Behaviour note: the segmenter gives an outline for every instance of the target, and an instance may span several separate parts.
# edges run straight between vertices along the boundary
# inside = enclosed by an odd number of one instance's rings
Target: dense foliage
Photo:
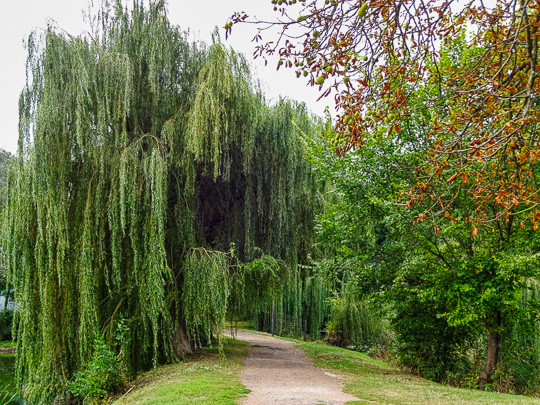
[[[537,184],[534,180],[539,149],[538,134],[539,51],[540,3],[517,0],[500,0],[488,3],[479,0],[461,4],[454,0],[431,0],[424,2],[409,0],[394,0],[383,2],[376,0],[312,0],[304,2],[272,0],[277,17],[269,22],[251,19],[243,12],[235,13],[225,27],[230,34],[234,23],[247,22],[259,24],[255,56],[279,55],[278,65],[290,68],[310,84],[319,86],[322,97],[334,93],[338,115],[336,130],[346,140],[339,148],[340,154],[377,136],[380,126],[386,122],[388,134],[400,134],[411,113],[410,99],[415,98],[414,89],[429,83],[439,90],[425,100],[432,113],[425,117],[425,136],[430,146],[406,195],[411,204],[429,199],[436,207],[417,213],[419,219],[442,216],[454,200],[454,185],[470,192],[476,205],[468,217],[479,223],[502,217],[509,220],[515,212],[528,211],[524,223],[536,230],[539,202]],[[441,46],[450,44],[468,29],[470,33],[456,50],[452,63],[441,63],[440,54]],[[263,40],[264,31],[275,29],[273,38]],[[431,187],[441,181],[448,181],[448,188]],[[475,57],[462,58],[464,50]],[[436,206],[439,198],[446,208]]]
[[[319,234],[325,244],[336,249],[333,264],[323,264],[333,276],[366,299],[383,299],[396,333],[400,360],[431,378],[485,389],[496,383],[498,389],[531,392],[540,374],[532,371],[538,358],[538,347],[527,335],[538,333],[538,304],[535,285],[538,274],[538,182],[538,100],[539,4],[514,0],[501,0],[494,3],[475,1],[460,6],[454,1],[390,1],[316,0],[304,2],[273,0],[276,20],[265,22],[250,18],[244,13],[235,13],[225,27],[229,35],[235,22],[258,23],[255,57],[279,54],[278,65],[294,69],[298,77],[320,87],[322,97],[335,93],[337,121],[327,136],[327,149],[315,141],[311,143],[312,158],[336,186],[336,191],[345,197],[319,218]],[[276,41],[265,42],[261,37],[275,28]],[[512,359],[519,350],[525,353],[520,367]],[[344,157],[339,162],[334,153]]]
[[[20,101],[20,147],[9,181],[3,246],[17,298],[16,327],[18,341],[17,382],[25,397],[36,404],[63,398],[74,375],[80,371],[78,394],[84,395],[83,381],[91,381],[97,361],[107,354],[95,340],[96,329],[116,354],[113,336],[121,318],[128,331],[122,352],[125,376],[170,360],[216,339],[225,316],[229,291],[241,289],[233,283],[236,259],[241,265],[257,258],[256,247],[278,260],[289,276],[281,288],[267,291],[274,297],[281,319],[280,330],[301,330],[302,320],[316,317],[312,328],[318,333],[321,324],[322,288],[302,269],[312,248],[314,218],[321,206],[320,187],[303,157],[305,148],[297,128],[313,135],[314,129],[303,106],[283,99],[270,108],[252,81],[244,57],[224,47],[216,36],[211,46],[188,42],[186,33],[169,23],[163,1],[153,2],[146,8],[137,0],[129,10],[119,3],[103,8],[93,20],[91,32],[74,38],[53,27],[29,37],[27,82]],[[245,270],[250,283],[261,282],[266,276],[252,265]],[[253,293],[241,297],[244,307],[262,311]]]
[[[463,221],[475,207],[474,197],[458,189],[454,190],[456,197],[451,211],[454,221],[441,225],[416,220],[415,215],[423,210],[423,205],[408,207],[399,204],[398,193],[416,181],[412,170],[422,158],[426,148],[421,117],[411,114],[399,138],[386,136],[387,127],[381,126],[381,135],[363,148],[339,158],[334,153],[335,133],[328,128],[325,136],[326,142],[309,142],[311,160],[321,173],[336,185],[335,192],[342,195],[318,220],[317,231],[321,242],[334,250],[334,259],[322,261],[319,266],[330,274],[348,295],[351,291],[358,297],[354,306],[341,298],[337,310],[348,309],[347,322],[341,322],[342,339],[355,339],[370,323],[369,319],[356,322],[354,315],[362,298],[371,302],[372,312],[380,308],[384,309],[396,335],[396,351],[400,362],[432,379],[473,387],[486,388],[496,381],[498,389],[526,392],[532,392],[531,386],[536,386],[539,375],[528,366],[520,367],[516,364],[536,364],[539,348],[527,336],[538,332],[538,305],[535,283],[539,270],[538,262],[539,242],[535,232],[520,227],[518,214],[510,221],[497,219],[494,232],[475,234],[475,224]],[[410,104],[422,103],[422,93],[429,92],[430,88],[417,88],[417,99],[411,99]],[[330,325],[344,317],[337,312]],[[518,361],[518,351],[527,353]],[[371,331],[366,342],[378,333]]]
[[[2,309],[0,312],[0,341],[8,341],[12,339],[13,315],[13,311],[8,309],[4,310]]]
[[[102,336],[96,332],[94,339],[94,351],[92,357],[83,371],[75,373],[74,380],[69,387],[70,392],[76,396],[82,398],[84,404],[91,404],[103,398],[109,393],[114,391],[122,382],[121,373],[121,366],[119,357],[109,347]]]
[[[141,370],[171,361],[201,346],[217,343],[225,319],[252,319],[256,328],[284,335],[322,337],[335,344],[384,355],[390,347],[402,365],[412,368],[429,378],[465,386],[528,393],[538,392],[540,365],[538,263],[540,240],[536,234],[535,113],[534,102],[538,20],[529,15],[537,6],[516,4],[516,9],[472,7],[467,15],[480,31],[470,40],[461,29],[464,14],[432,20],[441,8],[433,1],[424,20],[407,17],[417,31],[396,35],[399,19],[417,3],[379,5],[338,0],[304,4],[305,15],[285,24],[304,28],[304,48],[298,52],[291,42],[280,51],[283,62],[321,86],[334,76],[338,105],[345,108],[336,125],[308,116],[305,106],[283,99],[270,107],[251,77],[246,60],[222,44],[216,33],[212,45],[188,41],[187,34],[168,22],[164,1],[154,1],[147,7],[137,0],[128,9],[119,2],[104,6],[92,20],[90,32],[74,38],[53,27],[28,39],[27,83],[21,95],[19,151],[7,178],[1,221],[3,259],[17,298],[14,330],[18,339],[17,384],[33,403],[47,403],[74,395],[87,400],[100,397]],[[485,46],[498,35],[487,35],[492,27],[508,32],[510,43]],[[516,72],[492,60],[508,51]],[[507,18],[518,14],[532,22],[524,29]],[[483,91],[491,85],[486,106],[474,102]],[[478,59],[493,61],[478,79]],[[282,16],[295,3],[278,1]],[[379,33],[373,50],[367,46],[371,34]],[[420,46],[404,52],[414,38]],[[274,50],[262,44],[258,54]],[[440,28],[454,35],[440,38]],[[435,49],[428,39],[441,39]],[[529,51],[511,48],[529,44]],[[503,75],[494,81],[493,68]]]

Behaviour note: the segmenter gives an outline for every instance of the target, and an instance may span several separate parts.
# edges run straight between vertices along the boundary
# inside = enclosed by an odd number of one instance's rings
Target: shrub
[[[540,322],[538,318],[540,295],[540,283],[530,279],[522,294],[520,301],[519,313],[506,321],[506,332],[503,336],[501,343],[500,360],[499,367],[493,379],[494,389],[501,392],[512,392],[517,394],[536,395],[540,392]]]
[[[395,348],[400,364],[405,367],[417,372],[424,377],[433,381],[448,383],[457,385],[471,372],[472,366],[468,353],[481,336],[470,326],[451,326],[444,317],[440,317],[431,304],[423,301],[413,294],[402,295],[400,300],[395,302],[392,324],[396,333],[397,344]]]
[[[96,332],[94,339],[94,354],[83,371],[75,373],[74,380],[69,387],[70,392],[83,399],[83,403],[87,404],[98,402],[108,394],[114,392],[117,387],[122,383],[121,372],[121,360],[119,355],[117,355],[112,351],[102,335]]]

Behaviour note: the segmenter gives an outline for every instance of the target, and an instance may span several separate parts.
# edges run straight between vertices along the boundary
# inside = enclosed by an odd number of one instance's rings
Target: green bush
[[[468,355],[469,350],[474,347],[480,336],[474,329],[468,326],[451,326],[444,317],[440,317],[437,312],[429,302],[424,302],[413,294],[403,294],[393,307],[394,315],[392,322],[396,335],[397,343],[395,349],[397,357],[401,365],[417,372],[424,377],[433,381],[460,385],[462,380],[470,375],[473,365]]]
[[[70,392],[76,396],[82,399],[84,404],[94,403],[98,402],[108,394],[113,392],[122,384],[121,369],[121,360],[120,355],[116,355],[105,341],[104,336],[96,332],[94,339],[94,354],[83,371],[75,373],[74,380],[69,387]]]
[[[13,315],[13,310],[5,310],[0,312],[0,341],[5,340],[12,340]]]

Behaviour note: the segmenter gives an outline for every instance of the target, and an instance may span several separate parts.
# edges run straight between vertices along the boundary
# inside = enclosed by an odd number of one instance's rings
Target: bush
[[[69,390],[76,396],[82,398],[85,404],[97,402],[108,394],[113,392],[122,384],[121,369],[121,360],[119,355],[117,355],[112,351],[102,335],[96,332],[94,339],[94,354],[83,371],[75,373],[74,380],[70,385]]]
[[[13,315],[13,310],[5,310],[0,312],[0,341],[5,340],[12,340]]]
[[[397,343],[395,350],[400,363],[403,366],[417,372],[424,377],[433,381],[458,385],[469,375],[473,367],[468,353],[481,336],[470,326],[451,326],[444,317],[440,317],[437,312],[430,303],[424,302],[413,294],[408,294],[395,303],[392,324],[396,333]]]

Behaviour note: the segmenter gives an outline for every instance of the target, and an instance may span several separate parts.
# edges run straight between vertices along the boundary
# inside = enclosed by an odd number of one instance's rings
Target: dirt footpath
[[[343,393],[338,377],[313,366],[302,350],[295,348],[293,342],[280,340],[264,334],[243,330],[238,330],[234,337],[250,342],[249,353],[240,376],[242,383],[252,392],[240,400],[238,404],[249,405],[284,404],[297,405],[314,405],[318,404],[335,405],[341,405],[349,401],[358,401],[359,399],[351,395]]]

